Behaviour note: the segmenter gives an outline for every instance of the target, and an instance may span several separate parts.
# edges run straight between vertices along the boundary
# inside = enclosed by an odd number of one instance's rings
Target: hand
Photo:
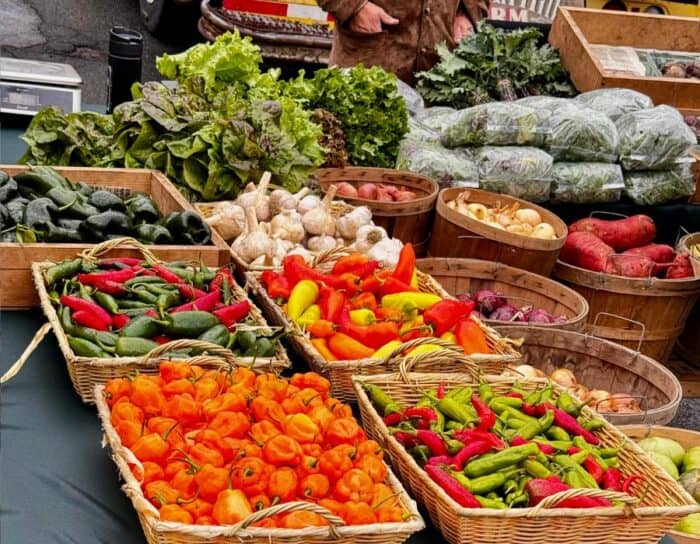
[[[458,43],[463,39],[469,36],[474,32],[474,28],[469,18],[464,13],[460,11],[456,15],[453,26],[453,38],[456,43]]]
[[[353,32],[361,34],[376,34],[382,32],[382,24],[391,25],[397,25],[399,20],[391,16],[382,8],[371,2],[367,2],[363,8],[349,21],[348,28]]]

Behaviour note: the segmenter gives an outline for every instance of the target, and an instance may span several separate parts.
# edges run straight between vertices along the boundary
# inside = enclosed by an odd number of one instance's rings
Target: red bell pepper
[[[97,287],[101,283],[107,280],[110,280],[114,282],[121,283],[133,278],[137,274],[130,268],[126,269],[85,274],[79,274],[77,278],[79,282],[83,284]]]
[[[417,292],[418,290],[409,284],[397,279],[393,277],[388,277],[382,284],[379,289],[379,296],[382,297],[391,294],[399,293],[404,292]]]
[[[493,352],[488,345],[486,335],[482,328],[473,320],[469,317],[465,317],[458,321],[455,327],[455,333],[458,343],[467,355],[476,353],[483,354],[489,354]]]
[[[231,328],[235,326],[237,322],[246,317],[250,311],[251,305],[248,300],[246,300],[219,309],[212,312],[222,323],[229,328]]]
[[[375,350],[380,348],[389,342],[399,338],[399,327],[397,323],[393,322],[379,322],[366,326],[355,325],[350,320],[348,308],[343,308],[340,314],[338,322],[339,330],[364,345]]]
[[[322,319],[335,323],[340,319],[340,315],[345,305],[346,301],[345,295],[334,289],[326,286],[321,286],[318,303],[321,311],[321,315]]]
[[[465,302],[456,300],[447,299],[441,301],[426,309],[423,314],[425,323],[433,326],[434,335],[438,337],[452,329],[461,318],[469,316],[474,309],[474,301],[469,301]]]
[[[94,303],[76,296],[62,295],[59,300],[61,304],[77,312],[82,310],[95,315],[98,318],[107,326],[111,323],[111,317],[109,313],[100,306]]]
[[[217,304],[221,301],[221,291],[217,290],[207,293],[203,296],[184,304],[171,309],[169,313],[176,313],[195,310],[202,311],[212,311]]]
[[[397,265],[392,275],[395,279],[409,285],[413,276],[416,263],[416,256],[412,244],[405,243],[400,253]]]

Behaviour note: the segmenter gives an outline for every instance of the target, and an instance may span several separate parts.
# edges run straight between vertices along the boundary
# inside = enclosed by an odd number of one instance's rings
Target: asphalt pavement
[[[149,34],[143,26],[140,17],[138,0],[0,0],[0,56],[58,62],[71,64],[83,78],[83,102],[89,104],[105,104],[107,99],[107,66],[109,33],[112,26],[123,26],[140,31],[144,37],[142,80],[147,81],[159,78],[155,68],[155,57],[165,52],[177,52],[201,39],[196,32],[197,10],[192,10],[192,16],[183,19],[179,28],[169,30],[169,37],[159,39]]]

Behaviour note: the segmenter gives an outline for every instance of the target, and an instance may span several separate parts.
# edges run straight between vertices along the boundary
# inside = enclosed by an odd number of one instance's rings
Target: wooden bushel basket
[[[397,402],[410,406],[422,398],[422,392],[446,383],[453,387],[464,385],[477,386],[468,375],[439,373],[435,374],[407,373],[356,377],[354,383],[364,428],[368,434],[385,448],[399,477],[419,503],[427,509],[433,522],[450,544],[502,544],[508,542],[522,544],[556,543],[561,544],[656,544],[661,536],[681,518],[700,509],[693,499],[634,443],[608,423],[596,433],[603,447],[619,448],[620,471],[626,476],[635,473],[643,475],[646,481],[632,485],[630,495],[592,489],[572,489],[550,496],[536,507],[499,510],[482,508],[472,509],[462,507],[431,479],[406,450],[390,433],[362,386],[363,382],[379,386]],[[584,509],[552,508],[560,501],[575,496],[594,496],[622,502],[627,506]],[[487,380],[497,394],[505,394],[518,379],[488,376]],[[524,390],[532,391],[547,384],[546,380],[517,381]],[[586,418],[596,417],[588,407],[581,411]],[[562,389],[555,387],[555,397]]]
[[[684,332],[678,339],[677,350],[681,357],[687,362],[700,367],[700,303],[696,303],[687,320]],[[688,251],[690,247],[696,244],[700,244],[700,233],[693,233],[685,236],[678,242],[678,249],[681,251]],[[691,257],[691,263],[694,269],[696,277],[700,277],[700,258]],[[700,163],[696,165],[698,169],[698,190],[700,190]]]

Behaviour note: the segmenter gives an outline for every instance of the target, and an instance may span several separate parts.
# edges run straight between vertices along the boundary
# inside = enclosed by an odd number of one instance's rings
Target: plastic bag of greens
[[[446,122],[451,118],[449,117],[457,112],[454,108],[446,107],[432,107],[423,110],[414,118],[424,126],[439,133],[447,126]]]
[[[425,106],[423,99],[419,93],[412,87],[401,80],[397,80],[397,84],[399,95],[403,98],[410,115],[414,116],[421,113]]]
[[[637,205],[657,205],[676,200],[686,199],[695,193],[694,176],[692,170],[693,161],[689,160],[669,170],[661,171],[646,171],[624,172],[625,192],[630,199]]]
[[[553,111],[560,107],[570,105],[574,102],[570,99],[558,97],[536,95],[538,96],[531,96],[519,99],[514,103],[524,106],[539,110],[546,110]]]
[[[602,203],[618,201],[625,186],[622,170],[618,164],[612,164],[588,162],[574,163],[561,162],[553,165],[552,174],[551,201],[565,203],[588,204]]]
[[[552,127],[552,135],[549,151],[556,161],[582,161],[614,163],[617,159],[619,148],[619,137],[615,124],[604,114],[592,109],[577,105],[573,103],[559,107],[551,112],[550,122]]]
[[[551,134],[551,128],[548,122],[548,113],[543,110],[538,110],[509,102],[494,102],[480,105],[458,111],[446,118],[441,119],[443,126],[441,133],[442,144],[450,148],[465,146],[492,145],[524,145],[541,146],[546,145]]]
[[[408,124],[409,130],[403,139],[406,140],[411,140],[421,142],[430,142],[440,144],[440,138],[439,134],[422,123],[413,118],[410,118]]]
[[[475,156],[479,171],[479,188],[489,191],[506,194],[534,202],[543,202],[549,199],[552,176],[553,159],[549,154],[539,149],[531,147],[493,147],[487,146],[476,151]]]
[[[598,111],[605,114],[614,121],[623,115],[629,113],[652,108],[654,107],[652,100],[646,95],[630,89],[616,88],[607,88],[605,89],[599,89],[583,93],[579,95],[574,99],[587,107]]]
[[[679,158],[685,155],[689,149],[696,141],[694,134],[681,115],[676,109],[663,105],[651,109],[628,113],[619,118],[616,123],[620,139],[620,161],[624,170],[632,171],[645,170],[663,170],[673,167]]]

